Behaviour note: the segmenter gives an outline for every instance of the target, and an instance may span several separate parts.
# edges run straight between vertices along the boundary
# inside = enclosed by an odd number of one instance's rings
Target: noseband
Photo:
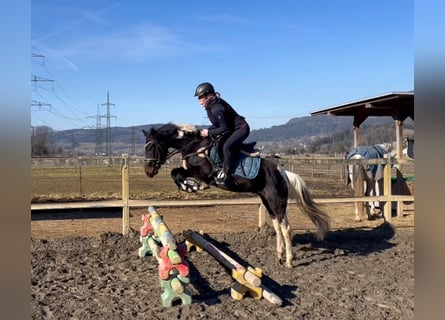
[[[162,161],[160,158],[160,145],[152,141],[148,141],[145,145],[144,147],[145,149],[151,145],[154,147],[153,156],[153,158],[144,158],[144,162],[148,163],[148,165],[152,166],[157,169],[159,169],[161,166],[165,161],[166,160]]]
[[[161,159],[161,150],[162,146],[159,144],[153,141],[148,141],[145,145],[144,147],[146,148],[150,146],[151,144],[154,147],[153,158],[144,158],[144,162],[148,162],[148,165],[152,166],[157,169],[159,169],[165,162],[165,161],[169,159],[174,155],[180,152],[179,150],[173,150],[172,152],[168,152],[164,160]]]

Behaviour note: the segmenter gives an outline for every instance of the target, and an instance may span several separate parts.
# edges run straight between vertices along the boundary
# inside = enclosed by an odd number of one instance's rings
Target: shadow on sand
[[[338,255],[352,254],[364,256],[394,247],[396,244],[390,241],[396,237],[396,231],[394,226],[387,222],[385,222],[374,228],[350,228],[327,232],[324,241],[316,241],[313,233],[297,234],[293,236],[292,240],[293,246],[303,251],[317,250],[322,252],[331,253]]]

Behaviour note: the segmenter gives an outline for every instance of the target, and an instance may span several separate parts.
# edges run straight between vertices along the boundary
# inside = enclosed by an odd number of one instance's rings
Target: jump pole
[[[257,299],[265,298],[268,301],[274,304],[281,305],[283,300],[265,286],[261,281],[262,271],[260,268],[253,268],[249,266],[246,268],[234,259],[225,253],[217,247],[205,239],[197,232],[191,230],[187,230],[183,232],[183,234],[186,240],[190,243],[205,250],[227,268],[232,271],[232,277],[237,281],[232,285],[231,292],[231,296],[236,300],[240,300],[244,297],[245,293],[249,292],[251,296]]]

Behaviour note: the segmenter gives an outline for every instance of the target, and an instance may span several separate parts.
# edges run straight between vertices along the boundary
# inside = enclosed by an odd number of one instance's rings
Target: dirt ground
[[[323,206],[333,219],[333,227],[324,241],[316,242],[313,236],[313,224],[291,205],[290,220],[292,228],[292,240],[295,257],[291,270],[278,261],[275,252],[275,237],[272,227],[257,228],[258,206],[254,205],[189,208],[157,208],[179,244],[185,241],[182,232],[187,229],[202,230],[210,236],[209,240],[241,263],[261,268],[263,272],[262,282],[283,300],[282,306],[276,306],[263,299],[257,300],[248,295],[239,302],[231,298],[230,291],[234,281],[227,269],[206,252],[189,251],[185,257],[190,267],[190,283],[188,287],[192,295],[192,304],[182,305],[179,299],[169,309],[162,306],[161,296],[163,292],[159,281],[157,260],[151,256],[139,258],[141,217],[148,209],[131,210],[130,231],[126,237],[121,234],[121,211],[102,212],[40,213],[33,214],[31,225],[31,267],[32,319],[336,319],[414,319],[414,211],[407,211],[403,217],[394,217],[391,225],[382,220],[353,222],[352,204]]]

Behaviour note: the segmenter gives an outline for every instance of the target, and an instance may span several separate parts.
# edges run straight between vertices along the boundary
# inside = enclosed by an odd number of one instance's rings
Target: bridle
[[[146,162],[151,166],[152,166],[156,169],[158,169],[169,159],[175,155],[182,152],[182,151],[190,145],[196,141],[192,140],[180,149],[175,149],[171,152],[167,152],[165,159],[161,159],[162,149],[165,147],[154,141],[149,141],[145,144],[144,148],[150,147],[154,148],[153,154],[153,158],[144,158],[144,162]],[[186,155],[182,158],[184,159],[190,156],[191,155]]]
[[[149,141],[145,144],[144,148],[150,147],[154,148],[153,153],[153,158],[144,158],[144,162],[147,162],[151,167],[152,165],[155,169],[159,169],[161,166],[163,164],[174,155],[178,153],[180,151],[178,150],[173,150],[172,152],[168,152],[165,158],[166,159],[161,159],[162,150],[163,146],[153,141]]]

